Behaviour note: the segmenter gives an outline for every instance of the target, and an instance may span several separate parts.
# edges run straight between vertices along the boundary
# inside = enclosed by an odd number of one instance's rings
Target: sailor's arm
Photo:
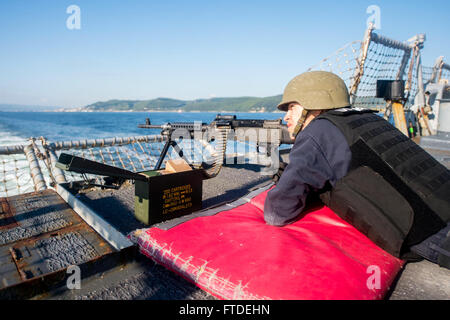
[[[322,150],[312,136],[301,133],[298,136],[289,156],[290,161],[275,188],[268,192],[265,202],[264,213],[264,217],[267,224],[278,226],[282,226],[290,223],[296,220],[303,210],[305,206],[306,199],[309,193],[315,190],[323,188],[328,180],[333,176],[332,170]]]

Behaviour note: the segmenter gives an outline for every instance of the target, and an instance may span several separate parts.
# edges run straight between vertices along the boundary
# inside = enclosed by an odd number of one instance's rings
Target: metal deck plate
[[[30,285],[37,280],[46,280],[47,276],[65,273],[66,268],[72,265],[82,265],[83,263],[95,261],[116,251],[103,239],[70,208],[57,193],[52,190],[46,190],[41,192],[32,193],[5,198],[0,198],[1,207],[0,216],[0,297],[12,298],[22,291],[14,287]]]

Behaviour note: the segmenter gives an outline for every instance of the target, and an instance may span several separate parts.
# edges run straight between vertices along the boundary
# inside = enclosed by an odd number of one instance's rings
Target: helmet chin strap
[[[298,134],[302,129],[306,120],[308,113],[308,111],[304,109],[303,108],[301,116],[297,123],[296,127],[294,129],[293,136],[294,134],[294,139],[296,138]]]

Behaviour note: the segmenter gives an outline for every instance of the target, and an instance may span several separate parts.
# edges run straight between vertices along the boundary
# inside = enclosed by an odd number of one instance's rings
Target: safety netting
[[[24,154],[20,153],[21,154],[0,155],[0,197],[6,197],[18,194],[21,194],[34,191],[34,187],[30,173],[30,169],[29,164]]]
[[[355,70],[358,63],[358,59],[361,45],[362,41],[352,41],[354,42],[349,43],[338,50],[328,57],[323,59],[316,65],[311,67],[306,71],[312,71],[314,70],[331,72],[336,74],[343,79],[349,89],[353,82],[355,75]]]
[[[9,196],[37,191],[41,188],[55,187],[57,183],[83,180],[84,179],[100,181],[98,176],[88,174],[84,176],[68,171],[63,172],[54,167],[59,156],[63,152],[136,172],[150,170],[157,160],[163,146],[163,138],[159,136],[146,136],[142,137],[134,137],[58,142],[52,143],[44,139],[30,139],[29,144],[12,147],[10,153],[4,146],[2,150],[5,154],[0,155],[0,196]],[[172,150],[166,156],[169,160],[174,157]]]
[[[69,171],[60,171],[55,165],[61,153],[65,153],[135,172],[141,172],[155,169],[166,144],[167,136],[159,135],[150,135],[135,137],[119,137],[99,139],[89,139],[73,141],[51,142],[43,138],[30,140],[27,145],[22,145],[7,147],[0,147],[2,154],[0,152],[0,197],[6,197],[55,187],[58,183],[84,180],[99,184],[103,183],[102,178],[97,175],[76,173]],[[224,157],[223,164],[240,164],[258,162],[263,165],[269,164],[269,159],[257,150],[256,144],[252,141],[228,141],[225,149],[215,141],[175,138],[176,147],[169,147],[161,165],[163,169],[165,161],[183,157],[188,163],[198,166],[202,165],[206,168],[215,167],[218,158]]]
[[[410,43],[402,42],[387,38],[379,35],[369,28],[363,41],[355,41],[350,43],[338,50],[328,57],[324,59],[318,64],[308,69],[308,71],[317,70],[330,71],[340,76],[345,82],[351,95],[352,103],[353,107],[374,109],[381,111],[386,108],[386,100],[376,97],[377,80],[404,80],[407,93],[405,107],[408,108],[414,104],[414,99],[418,90],[418,68],[421,68],[424,83],[428,82],[431,78],[433,73],[433,68],[424,66],[420,63],[417,63],[420,56],[420,50],[423,43],[418,41]]]

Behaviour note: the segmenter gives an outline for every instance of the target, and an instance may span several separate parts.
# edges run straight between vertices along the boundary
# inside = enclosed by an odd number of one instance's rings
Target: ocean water
[[[128,136],[156,134],[160,131],[156,129],[153,130],[137,128],[138,124],[144,124],[146,118],[150,118],[152,124],[163,124],[169,122],[190,122],[199,121],[207,123],[213,121],[217,113],[207,112],[182,113],[164,112],[100,112],[96,113],[74,112],[0,112],[0,146],[20,144],[24,144],[30,137],[44,137],[50,141],[63,141],[85,139],[117,137],[124,137]],[[236,114],[239,119],[275,119],[282,118],[284,114],[278,113],[231,113]]]

